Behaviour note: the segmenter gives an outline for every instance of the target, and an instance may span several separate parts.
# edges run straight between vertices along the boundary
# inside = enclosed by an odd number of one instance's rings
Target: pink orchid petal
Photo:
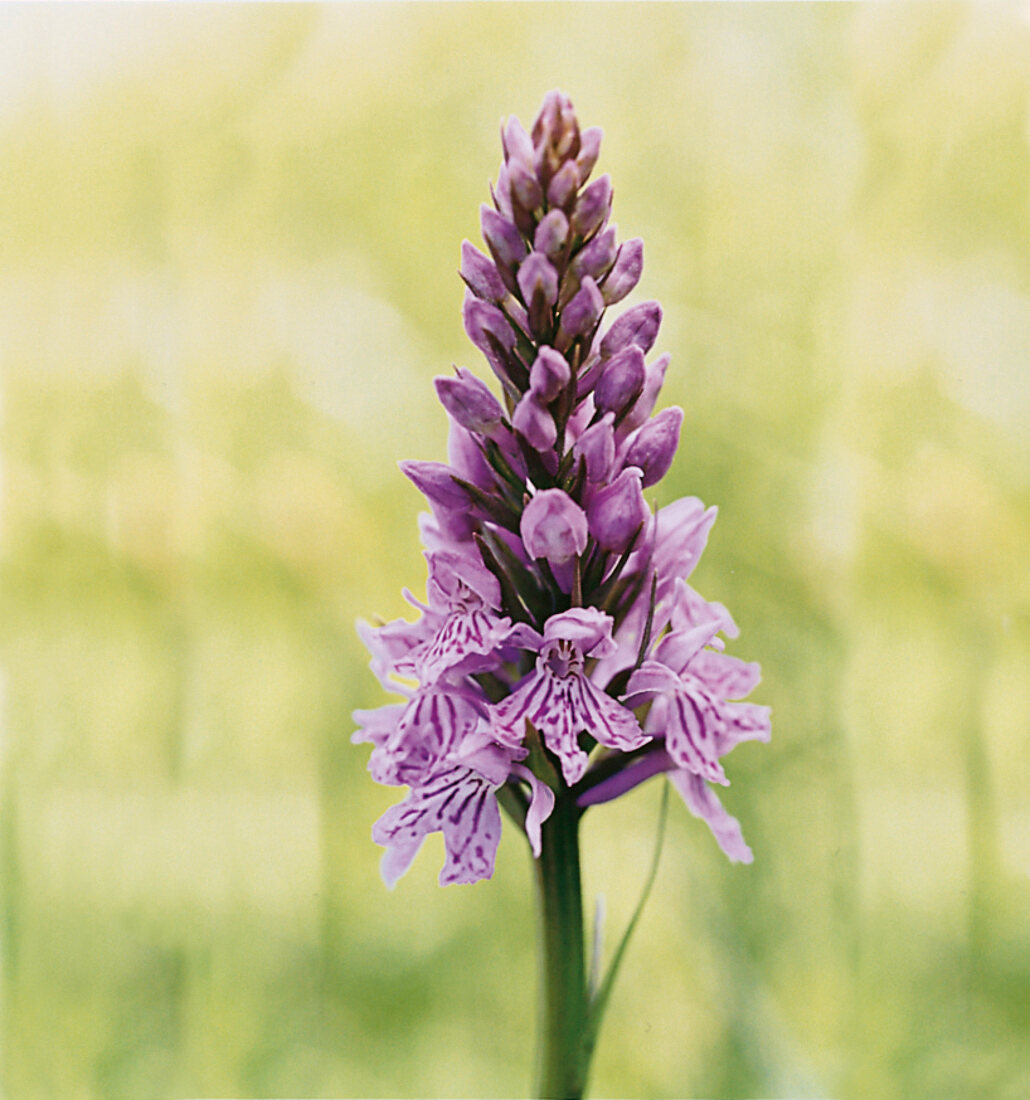
[[[702,778],[689,772],[675,771],[669,773],[670,780],[679,792],[691,813],[707,823],[720,846],[731,861],[748,864],[753,862],[753,853],[744,840],[739,822],[725,810],[717,796],[707,785]]]
[[[517,764],[512,766],[512,773],[526,780],[530,784],[531,795],[525,823],[526,833],[535,859],[540,857],[542,841],[541,834],[542,823],[551,815],[555,801],[554,792],[527,767]]]

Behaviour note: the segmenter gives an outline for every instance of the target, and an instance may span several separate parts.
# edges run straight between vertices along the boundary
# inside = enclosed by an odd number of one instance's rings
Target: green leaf
[[[658,826],[652,860],[640,897],[603,980],[591,999],[589,1010],[588,1030],[586,1038],[588,1059],[596,1043],[614,982],[629,942],[648,899],[656,877],[664,838],[668,804],[669,784],[665,781],[660,805]]]

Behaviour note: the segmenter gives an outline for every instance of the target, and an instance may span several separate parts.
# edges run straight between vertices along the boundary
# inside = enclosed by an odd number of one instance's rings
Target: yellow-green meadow
[[[491,374],[462,331],[459,243],[473,239],[499,158],[498,120],[513,113],[528,122],[551,87],[570,94],[583,124],[605,128],[599,171],[611,173],[620,235],[645,239],[644,277],[629,303],[657,297],[665,310],[660,348],[673,354],[660,404],[684,408],[681,448],[657,504],[691,493],[721,510],[693,584],[731,608],[742,632],[732,651],[764,669],[754,700],[773,707],[772,744],[740,746],[727,760],[726,802],[756,854],[753,866],[730,865],[703,826],[674,799],[658,879],[612,996],[591,1083],[598,1097],[1026,1097],[1030,1086],[1030,17],[1015,5],[397,4],[3,6],[0,18],[0,1092],[7,1097],[338,1096],[524,1096],[531,1084],[536,976],[532,882],[524,840],[508,828],[491,882],[440,889],[438,836],[392,892],[382,886],[370,825],[399,795],[370,781],[350,712],[384,703],[354,622],[409,613],[400,591],[425,579],[415,517],[423,502],[396,462],[445,458],[447,427],[431,381],[456,365]],[[608,951],[629,919],[651,856],[660,795],[657,780],[585,820],[586,907],[603,893]]]

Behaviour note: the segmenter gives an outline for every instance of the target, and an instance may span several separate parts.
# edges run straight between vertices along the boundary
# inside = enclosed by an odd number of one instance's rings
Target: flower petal
[[[722,712],[726,725],[717,737],[717,747],[720,755],[727,753],[736,745],[744,741],[754,740],[768,742],[771,738],[771,712],[770,707],[751,703],[732,702],[724,704]]]
[[[545,624],[543,637],[544,641],[566,640],[574,643],[585,656],[604,657],[614,652],[616,647],[612,637],[613,620],[611,616],[593,607],[574,607],[567,611],[550,617]]]
[[[359,729],[352,734],[351,742],[355,744],[362,743],[371,743],[377,746],[384,744],[393,733],[399,720],[406,709],[406,705],[402,703],[385,705],[371,710],[355,710],[352,715],[355,722],[359,725]]]
[[[721,625],[719,619],[712,619],[698,625],[684,629],[671,631],[663,637],[655,648],[653,658],[666,666],[681,675],[691,662],[699,656],[704,646],[708,645],[719,631]]]
[[[753,863],[753,853],[744,840],[739,822],[725,810],[717,796],[707,785],[701,777],[686,771],[669,772],[670,780],[679,792],[691,813],[707,823],[721,848],[732,862]]]
[[[741,699],[747,696],[761,680],[761,666],[755,662],[747,662],[735,657],[706,649],[701,651],[690,661],[689,670],[690,674],[698,679],[716,696],[723,699]]]
[[[391,889],[395,886],[397,881],[406,873],[422,845],[424,839],[420,838],[415,840],[391,846],[387,848],[382,857],[380,867],[381,876],[386,886]]]
[[[516,764],[512,766],[512,773],[526,780],[530,784],[531,795],[525,823],[526,832],[534,858],[539,858],[541,851],[541,825],[550,815],[553,809],[555,800],[554,792],[528,768],[522,765]]]
[[[447,856],[439,881],[441,885],[473,882],[492,875],[501,828],[499,811],[493,789],[479,776],[467,768],[457,767],[438,774],[426,786],[413,788],[404,802],[390,808],[373,826],[373,841],[396,851],[388,860],[384,858],[384,880],[390,873],[393,882],[406,870],[423,838],[431,832],[443,832]]]
[[[486,704],[470,691],[446,686],[434,686],[420,691],[407,706],[388,741],[373,754],[380,757],[373,775],[379,783],[415,785],[424,782],[438,770],[449,753],[458,749],[465,740],[472,737],[485,714]]]
[[[500,619],[479,609],[451,614],[436,635],[417,649],[412,655],[415,671],[423,686],[428,686],[439,680],[445,673],[459,670],[463,672],[483,671],[496,662],[489,659],[510,630],[511,623],[509,618]]]
[[[717,701],[699,684],[682,680],[678,689],[666,695],[665,736],[667,751],[678,766],[714,782],[727,786],[728,782],[718,758],[718,739],[724,728]]]

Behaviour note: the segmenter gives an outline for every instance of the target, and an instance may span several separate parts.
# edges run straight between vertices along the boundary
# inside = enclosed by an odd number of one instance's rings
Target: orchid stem
[[[543,825],[541,856],[535,861],[537,887],[540,958],[537,1076],[537,1096],[544,1100],[579,1100],[584,1094],[592,1044],[581,888],[578,827],[581,812],[567,791],[559,796],[551,815]]]

